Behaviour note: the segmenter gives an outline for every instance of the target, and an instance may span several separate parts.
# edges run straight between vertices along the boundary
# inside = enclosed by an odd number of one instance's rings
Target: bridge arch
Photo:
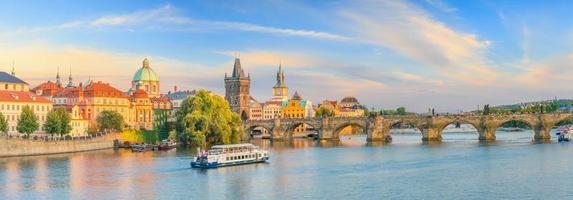
[[[504,125],[509,123],[513,123],[520,124],[520,123],[525,124],[530,128],[534,130],[537,124],[537,123],[531,120],[526,119],[522,118],[514,117],[510,117],[512,118],[508,118],[501,120],[492,127],[495,131],[496,130]]]
[[[259,135],[255,132],[257,132],[257,130],[263,131],[261,133],[264,137],[264,134],[272,134],[273,130],[274,127],[266,125],[254,124],[247,127],[246,128],[246,133],[249,138],[249,139],[254,138],[255,135]]]
[[[472,126],[479,135],[479,133],[481,128],[480,124],[480,120],[476,120],[468,119],[461,117],[456,117],[456,118],[449,120],[446,121],[441,124],[438,125],[438,129],[440,134],[443,134],[444,130],[449,126],[453,124],[468,124]]]
[[[309,127],[315,130],[312,131],[318,133],[318,131],[320,128],[320,126],[318,124],[302,120],[298,120],[300,121],[296,121],[288,123],[284,129],[284,135],[288,140],[292,139],[297,132],[307,132],[307,131]],[[304,129],[306,130],[301,130]]]
[[[340,135],[341,131],[348,127],[357,127],[361,130],[363,134],[366,134],[366,126],[364,123],[356,122],[349,121],[336,126],[334,129],[333,133],[335,138],[338,138]]]

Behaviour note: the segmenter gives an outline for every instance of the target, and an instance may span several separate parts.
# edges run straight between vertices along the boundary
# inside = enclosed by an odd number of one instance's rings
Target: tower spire
[[[13,76],[17,75],[15,73],[15,63],[13,60],[12,65],[11,75]]]
[[[69,76],[67,87],[73,87],[72,74],[71,66],[70,65]]]
[[[149,68],[150,66],[148,57],[146,56],[144,60],[143,61],[143,68]]]
[[[241,78],[245,77],[245,76],[244,72],[241,66],[240,60],[239,58],[235,58],[235,60],[233,68],[233,72],[232,77],[235,78]]]
[[[56,84],[59,86],[57,87],[61,87],[60,72],[60,66],[58,66],[57,71],[56,80]]]

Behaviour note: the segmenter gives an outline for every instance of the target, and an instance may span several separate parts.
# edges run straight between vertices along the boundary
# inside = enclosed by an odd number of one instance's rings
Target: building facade
[[[70,115],[70,122],[71,130],[69,134],[73,137],[83,136],[87,136],[88,134],[89,124],[89,120],[85,118],[80,113],[80,107],[77,105],[73,106],[67,110]]]
[[[54,97],[54,107],[62,107],[71,110],[72,107],[77,105],[80,110],[79,112],[81,116],[89,121],[89,126],[92,130],[97,128],[97,116],[104,111],[113,111],[117,112],[123,116],[124,121],[128,127],[136,129],[143,128],[148,130],[153,128],[153,120],[152,104],[147,95],[143,90],[136,91],[130,96],[112,86],[108,83],[90,81],[84,87],[81,83],[77,86],[64,88],[61,92]]]
[[[15,135],[19,134],[17,130],[17,124],[24,107],[28,106],[33,110],[38,120],[39,126],[38,130],[32,134],[40,134],[45,133],[43,126],[46,120],[47,113],[52,110],[52,102],[49,100],[41,96],[29,91],[29,84],[13,75],[4,72],[0,72],[0,111],[4,116],[8,123],[8,129],[7,134],[11,135]]]
[[[250,76],[246,76],[241,66],[239,58],[235,58],[232,75],[230,76],[225,75],[224,82],[225,80],[225,99],[228,101],[232,111],[239,114],[243,120],[247,120],[250,116],[249,112],[250,90]]]

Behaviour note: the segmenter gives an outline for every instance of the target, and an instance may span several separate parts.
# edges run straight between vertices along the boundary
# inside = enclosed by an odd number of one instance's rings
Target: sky
[[[175,86],[184,90],[204,88],[224,96],[224,75],[231,72],[235,57],[240,57],[244,70],[251,75],[251,95],[260,102],[270,99],[279,63],[283,66],[291,95],[297,90],[304,99],[310,99],[316,104],[326,99],[339,100],[345,96],[356,96],[361,103],[376,109],[404,106],[410,111],[423,112],[433,107],[438,112],[452,112],[472,110],[485,104],[495,105],[560,98],[573,98],[573,19],[571,12],[573,1],[480,0],[470,1],[436,0],[352,0],[310,1],[288,0],[253,1],[145,1],[137,0],[113,1],[109,0],[95,1],[8,1],[0,0],[0,70],[9,71],[15,66],[17,76],[34,85],[50,80],[54,81],[58,69],[66,81],[70,71],[75,83],[91,80],[108,82],[120,89],[127,90],[134,73],[141,67],[142,60],[147,57],[160,78],[162,92],[167,92]]]

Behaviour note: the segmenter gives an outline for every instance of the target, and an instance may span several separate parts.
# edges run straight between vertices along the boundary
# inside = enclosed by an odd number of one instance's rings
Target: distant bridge
[[[433,116],[403,115],[405,116],[379,116],[370,118],[366,117],[337,117],[315,118],[289,119],[253,120],[244,122],[244,126],[248,133],[251,133],[254,128],[261,127],[266,129],[270,132],[272,140],[290,140],[293,136],[294,129],[302,124],[306,124],[313,127],[318,131],[319,139],[324,140],[338,140],[340,131],[346,127],[351,126],[355,126],[361,128],[367,135],[367,141],[372,142],[391,142],[390,129],[397,124],[409,124],[419,129],[422,134],[422,141],[441,141],[443,131],[448,125],[458,123],[464,123],[471,124],[477,131],[479,135],[479,140],[495,140],[495,135],[496,129],[506,122],[513,121],[520,121],[528,124],[534,132],[534,139],[538,141],[550,140],[550,131],[555,125],[564,120],[573,119],[573,114],[569,113],[552,113],[550,114],[519,114],[497,115],[455,115]]]

